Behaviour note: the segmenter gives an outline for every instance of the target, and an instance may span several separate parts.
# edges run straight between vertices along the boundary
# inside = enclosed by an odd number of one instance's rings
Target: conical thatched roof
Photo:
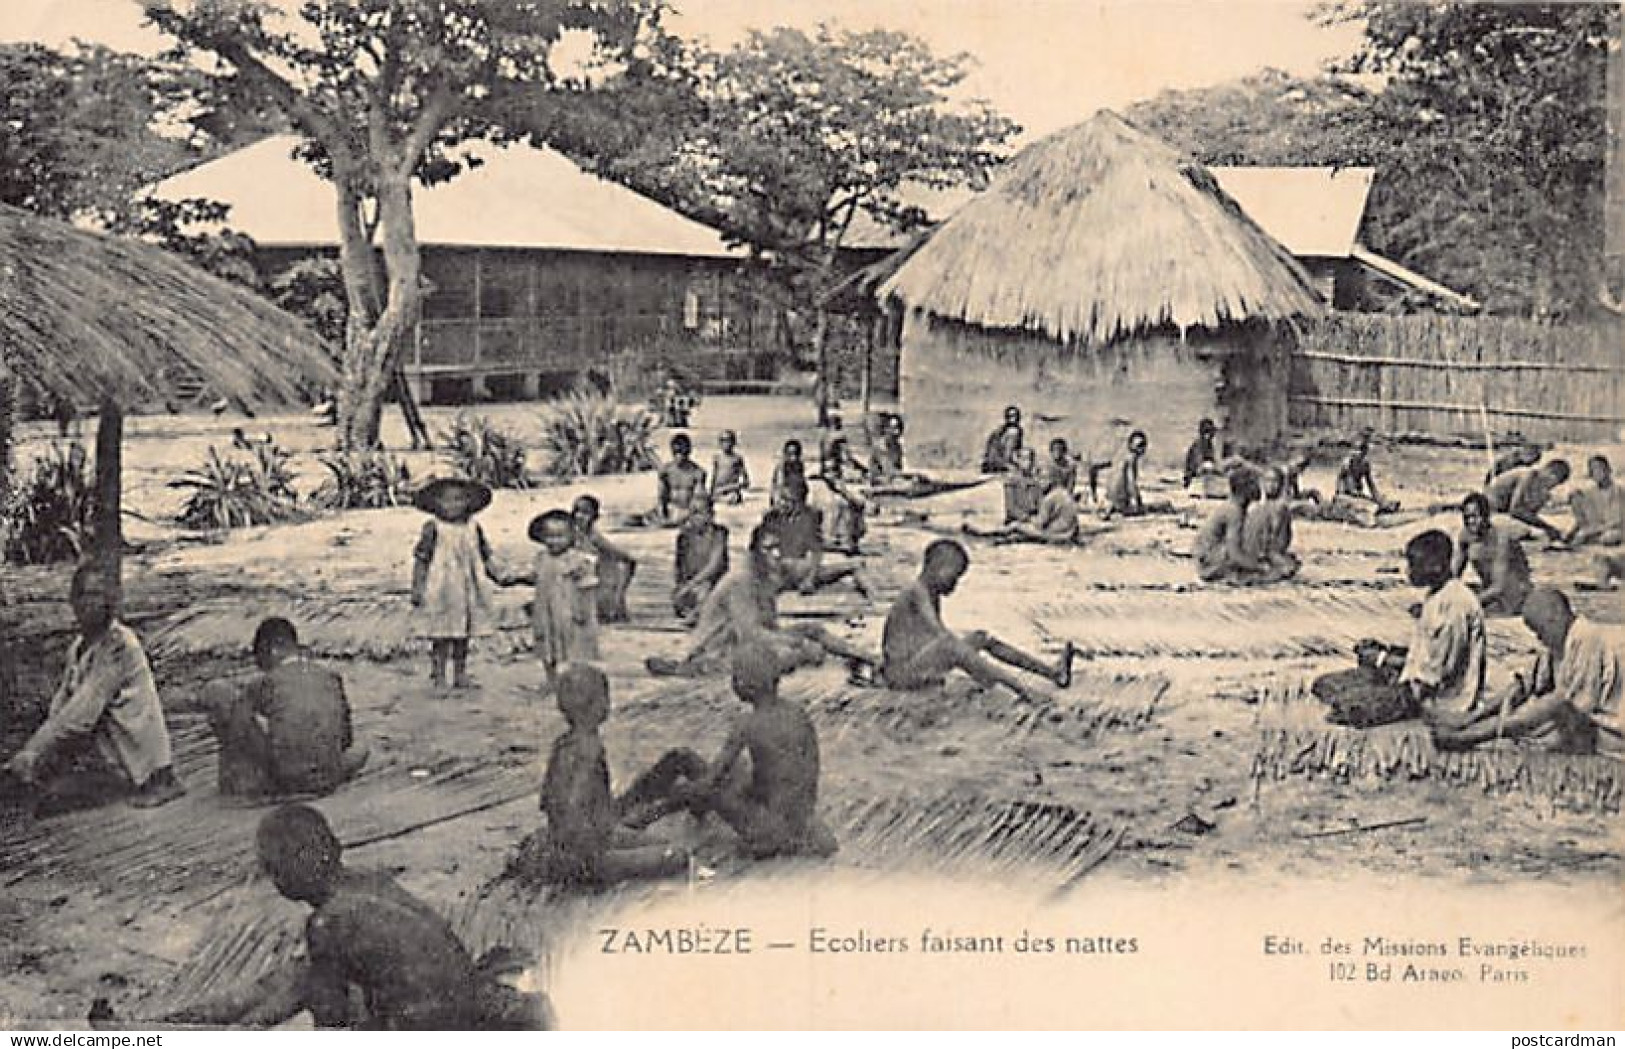
[[[1286,250],[1248,219],[1206,170],[1106,110],[1089,120],[1040,140],[1013,158],[988,190],[964,205],[879,289],[882,296],[895,295],[910,308],[985,328],[1037,331],[1065,344],[1099,345],[1144,330],[1165,327],[1215,329],[1228,322],[1256,320],[1272,322],[1319,313],[1323,307],[1306,274]]]
[[[251,292],[213,276],[162,249],[129,240],[101,235],[0,205],[0,362],[6,370],[68,400],[111,398],[123,407],[165,396],[168,383],[186,375],[201,377],[212,391],[253,404],[297,403],[299,382],[333,383],[336,377],[319,338],[301,322]]]

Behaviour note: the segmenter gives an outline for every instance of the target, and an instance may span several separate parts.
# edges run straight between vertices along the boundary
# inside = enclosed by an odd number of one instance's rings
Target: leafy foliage
[[[464,477],[481,482],[494,489],[528,488],[529,483],[525,468],[525,450],[520,440],[485,417],[461,411],[454,421],[452,428],[443,435],[442,440],[445,455]]]
[[[411,478],[406,466],[384,451],[338,453],[320,457],[320,461],[330,475],[312,495],[312,504],[321,510],[377,509],[406,505],[411,502]]]
[[[270,278],[267,289],[270,298],[283,309],[303,319],[332,347],[343,346],[347,311],[342,271],[337,259],[325,257],[311,257],[298,260]]]
[[[913,202],[914,190],[983,184],[1018,128],[981,100],[954,101],[971,63],[967,56],[938,57],[917,38],[890,31],[846,32],[823,26],[811,34],[787,28],[755,33],[726,52],[659,38],[612,83],[597,91],[556,91],[533,101],[528,119],[539,136],[607,175],[724,230],[732,238],[751,247],[772,272],[772,286],[786,317],[814,315],[824,291],[837,279],[836,254],[856,222],[907,232],[923,227],[929,216]]]
[[[1477,297],[1493,311],[1547,317],[1585,313],[1599,288],[1604,193],[1607,43],[1620,35],[1619,8],[1614,4],[1538,4],[1414,3],[1403,0],[1352,0],[1323,6],[1323,19],[1362,19],[1365,39],[1356,57],[1339,74],[1305,82],[1274,72],[1216,88],[1167,93],[1127,111],[1131,120],[1209,163],[1368,165],[1378,169],[1362,238],[1376,250]],[[1381,89],[1367,90],[1341,74],[1375,78]]]
[[[185,527],[200,530],[221,530],[297,520],[301,517],[287,464],[290,457],[284,450],[268,444],[256,446],[249,457],[223,456],[211,446],[203,465],[170,482],[170,487],[189,489],[190,493],[176,520]]]
[[[5,503],[0,508],[0,539],[6,561],[23,564],[42,564],[74,559],[90,544],[96,508],[95,484],[90,459],[81,443],[55,444],[34,463],[33,471],[24,482],[4,489]]]
[[[577,477],[636,472],[654,468],[657,462],[654,446],[654,434],[659,424],[659,419],[645,408],[621,405],[612,398],[584,393],[574,393],[555,400],[544,408],[544,430],[543,445],[550,456],[548,471],[556,477],[567,479]]]

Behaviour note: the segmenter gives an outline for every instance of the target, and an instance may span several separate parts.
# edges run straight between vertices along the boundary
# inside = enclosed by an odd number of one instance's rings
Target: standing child
[[[576,545],[574,524],[569,513],[556,508],[531,520],[528,531],[531,540],[542,545],[535,558],[533,574],[526,581],[534,584],[535,594],[532,604],[532,620],[536,650],[543,664],[550,689],[560,667],[568,663],[596,662],[599,658],[596,590],[599,584],[596,560]]]
[[[506,586],[516,581],[496,571],[487,539],[473,517],[491,503],[492,491],[480,482],[458,478],[443,478],[430,481],[415,494],[414,506],[433,517],[425,523],[413,553],[412,603],[417,612],[419,635],[431,639],[431,680],[436,687],[444,687],[449,664],[454,688],[472,687],[466,668],[470,638],[483,633],[492,611],[488,582]]]
[[[776,505],[780,502],[787,477],[793,473],[805,479],[805,468],[802,443],[794,438],[784,442],[780,460],[776,463],[770,484],[770,505]]]

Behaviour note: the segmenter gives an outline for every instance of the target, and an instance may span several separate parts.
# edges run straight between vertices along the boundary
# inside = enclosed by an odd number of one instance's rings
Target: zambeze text
[[[740,955],[752,953],[752,931],[749,927],[717,928],[702,926],[658,928],[605,927],[598,930],[601,941],[601,952],[607,954]]]

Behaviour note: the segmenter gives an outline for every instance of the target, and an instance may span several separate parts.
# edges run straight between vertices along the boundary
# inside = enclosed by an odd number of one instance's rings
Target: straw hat
[[[542,542],[544,526],[549,519],[556,518],[561,519],[573,525],[573,520],[568,511],[560,509],[554,509],[535,516],[530,522],[527,531],[528,536],[531,541],[538,543]]]
[[[442,477],[429,480],[413,496],[413,506],[426,513],[436,513],[445,494],[453,488],[460,488],[467,493],[470,514],[477,513],[489,506],[492,500],[492,490],[481,482],[459,477]]]

